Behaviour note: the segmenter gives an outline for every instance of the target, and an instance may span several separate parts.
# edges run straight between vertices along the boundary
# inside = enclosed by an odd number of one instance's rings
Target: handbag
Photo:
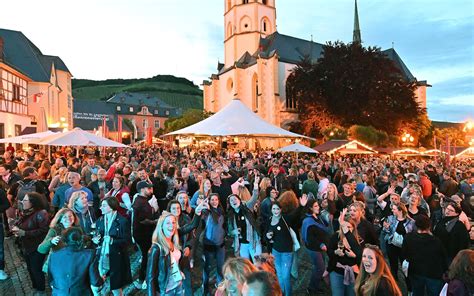
[[[292,238],[293,244],[293,251],[295,252],[299,250],[301,248],[300,243],[296,234],[294,230],[290,227],[288,225],[283,217],[282,218],[286,226],[289,231]]]
[[[391,239],[390,243],[395,246],[398,247],[402,247],[403,243],[403,235],[400,234],[396,232],[395,231]]]

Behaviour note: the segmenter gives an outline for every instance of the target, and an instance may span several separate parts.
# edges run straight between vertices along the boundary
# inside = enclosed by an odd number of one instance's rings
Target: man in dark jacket
[[[88,187],[92,193],[93,197],[92,205],[97,218],[101,215],[100,212],[100,204],[106,193],[110,190],[112,186],[111,186],[110,182],[107,182],[105,178],[107,173],[105,169],[99,169],[97,177],[97,180],[92,182],[88,185]]]
[[[140,249],[142,256],[142,260],[140,268],[138,281],[133,282],[138,289],[145,289],[146,266],[148,259],[148,250],[150,249],[152,236],[156,222],[154,219],[155,215],[153,207],[147,202],[153,193],[153,184],[149,183],[146,181],[139,181],[136,186],[138,194],[134,199],[132,204],[133,212],[132,218],[133,228],[133,237]]]
[[[199,186],[197,182],[191,178],[190,173],[191,175],[191,172],[189,168],[186,167],[181,169],[181,177],[182,177],[184,181],[180,190],[186,191],[189,194],[187,195],[192,197],[197,190],[199,190]]]
[[[446,252],[440,240],[431,233],[431,225],[430,218],[424,215],[420,215],[415,218],[415,224],[417,228],[416,232],[409,233],[405,237],[402,248],[402,255],[409,263],[408,274],[412,287],[413,295],[425,295],[425,288],[429,295],[439,295],[444,283],[442,277],[448,266]]]

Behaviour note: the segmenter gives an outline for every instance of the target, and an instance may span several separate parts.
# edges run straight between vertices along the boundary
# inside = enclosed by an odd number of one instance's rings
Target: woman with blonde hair
[[[183,256],[179,236],[190,232],[198,226],[200,219],[193,219],[193,223],[184,226],[179,228],[177,217],[171,213],[164,211],[158,220],[157,225],[152,236],[152,246],[149,251],[146,276],[148,295],[159,295],[163,296],[170,295],[184,295],[184,290],[183,286],[184,274],[182,271],[183,267],[179,265]],[[208,206],[204,201],[196,209],[196,215],[200,217],[202,209]]]
[[[270,178],[266,177],[265,177],[260,181],[259,188],[260,188],[259,195],[259,202],[262,202],[267,196],[266,189],[271,186],[271,182]]]
[[[57,172],[57,173],[52,179],[48,188],[48,190],[52,193],[54,193],[56,190],[62,183],[67,182],[66,176],[68,171],[69,170],[65,167],[60,167]]]
[[[250,260],[243,258],[238,257],[236,258],[229,258],[225,263],[223,267],[224,281],[219,285],[217,290],[214,296],[241,296],[242,287],[245,281],[245,277],[253,272],[258,271],[258,269],[252,264]]]
[[[96,218],[94,212],[90,210],[87,198],[87,193],[81,190],[72,193],[71,197],[68,204],[68,208],[72,210],[79,218],[80,226],[86,234],[90,234],[95,230],[95,226]]]
[[[302,193],[306,193],[307,194],[311,192],[314,198],[316,198],[318,195],[318,184],[315,180],[315,175],[313,171],[309,171],[307,175],[307,180],[304,181],[302,187]]]
[[[389,266],[388,266],[380,249],[374,245],[367,244],[362,254],[362,261],[360,267],[360,272],[356,278],[355,287],[355,292],[357,296],[380,296],[384,295],[391,296],[401,296],[402,294],[394,278],[391,273]]]

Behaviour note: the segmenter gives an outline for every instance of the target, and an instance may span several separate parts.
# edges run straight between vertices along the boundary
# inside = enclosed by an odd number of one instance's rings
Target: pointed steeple
[[[353,39],[353,43],[357,43],[361,44],[361,34],[359,24],[358,11],[357,4],[357,0],[355,0],[355,5],[354,20],[354,24]]]

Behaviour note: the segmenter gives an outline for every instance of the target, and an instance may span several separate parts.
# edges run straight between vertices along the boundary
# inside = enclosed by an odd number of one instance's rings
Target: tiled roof
[[[294,37],[285,35],[275,32],[267,37],[260,39],[260,47],[258,51],[259,55],[263,57],[269,57],[276,53],[278,54],[280,61],[296,64],[300,62],[302,59],[307,58],[314,62],[321,56],[322,52],[323,44]]]
[[[94,101],[94,102],[83,100],[74,100],[74,109],[73,117],[74,127],[79,127],[85,130],[93,130],[97,128],[102,125],[103,116],[108,120],[106,122],[108,128],[115,131],[117,127],[114,105],[101,101]],[[122,126],[125,128],[126,124]]]
[[[121,92],[114,95],[109,99],[108,98],[107,103],[111,103],[114,107],[118,104],[124,105],[120,113],[124,114],[128,111],[130,106],[136,107],[132,113],[135,114],[138,112],[138,107],[147,106],[150,113],[155,114],[155,110],[158,110],[158,115],[167,117],[170,116],[175,116],[180,114],[180,110],[165,103],[163,101],[156,97],[141,93],[125,92]],[[169,114],[165,114],[167,110]]]
[[[259,50],[252,54],[245,52],[235,63],[235,65],[225,68],[218,64],[218,75],[222,74],[236,67],[245,68],[255,64],[258,57],[267,58],[277,54],[279,61],[294,64],[298,64],[305,58],[309,59],[313,62],[315,62],[323,55],[323,44],[286,35],[276,32],[268,36],[260,38]],[[391,48],[382,51],[388,58],[394,62],[396,67],[400,70],[403,76],[409,81],[413,81],[416,79],[395,50],[396,49]]]
[[[70,73],[70,72],[62,60],[56,56],[43,55],[42,53],[22,32],[4,29],[0,29],[0,37],[2,37],[4,41],[4,62],[32,79],[33,81],[46,82],[50,82],[51,68],[54,63],[56,69],[65,71]]]

